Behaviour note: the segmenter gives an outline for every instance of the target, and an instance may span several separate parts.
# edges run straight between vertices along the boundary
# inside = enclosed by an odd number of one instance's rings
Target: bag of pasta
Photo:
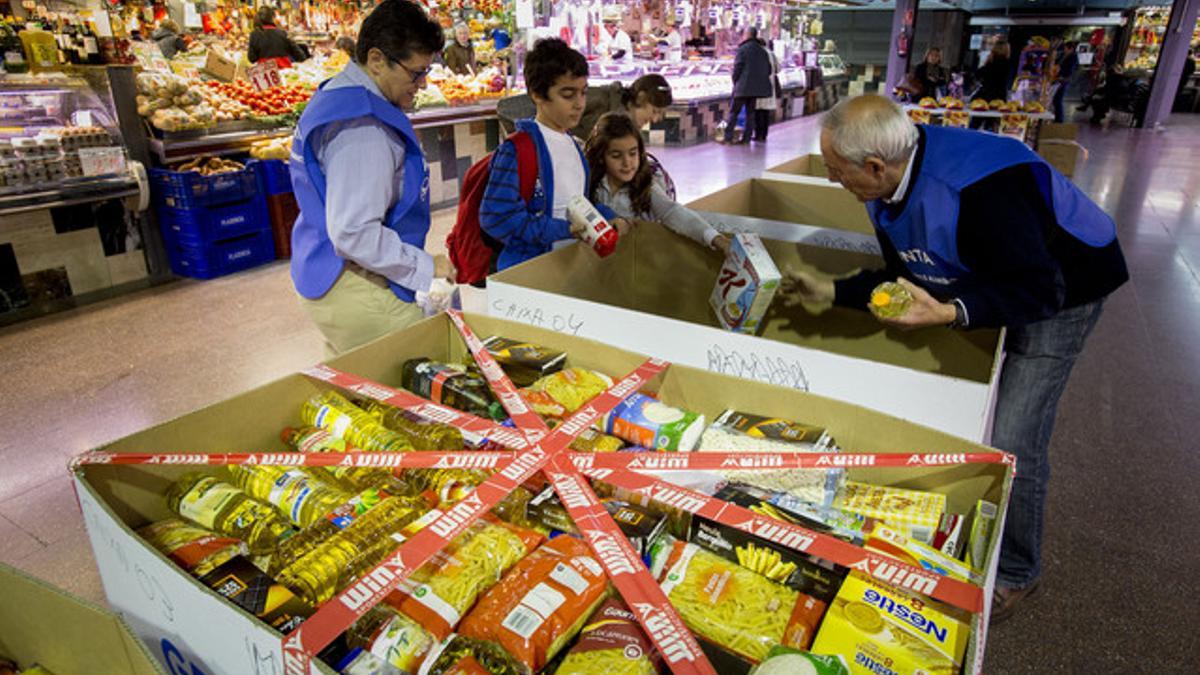
[[[538,672],[578,633],[587,618],[605,597],[607,590],[607,579],[599,562],[591,556],[588,546],[582,540],[569,536],[560,536],[544,544],[510,570],[503,580],[483,596],[459,626],[460,635],[498,643],[531,672]]]
[[[406,592],[389,595],[388,602],[415,620],[439,639],[445,639],[480,596],[500,581],[504,574],[543,541],[541,534],[501,521],[490,514],[475,523],[412,575],[403,588]]]
[[[660,658],[637,623],[634,615],[620,599],[615,597],[607,600],[593,613],[583,628],[579,639],[555,672],[556,675],[655,675],[659,672]]]
[[[613,383],[611,378],[601,373],[580,368],[567,368],[538,380],[521,392],[531,408],[540,415],[549,417],[562,418],[576,411],[591,399],[608,389]]]
[[[708,552],[693,544],[676,541],[667,560],[661,587],[687,627],[699,636],[729,651],[758,663],[765,658],[772,647],[780,644],[803,649],[810,645],[825,609],[825,603],[776,583],[735,563]]]

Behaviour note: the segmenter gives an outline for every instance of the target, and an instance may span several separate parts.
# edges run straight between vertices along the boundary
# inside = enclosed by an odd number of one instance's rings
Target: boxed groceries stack
[[[688,206],[699,213],[719,230],[753,232],[765,238],[877,254],[879,250],[873,227],[864,207],[853,194],[827,179],[797,176],[791,177],[764,174],[761,178],[749,179],[690,202]]]
[[[111,612],[81,600],[7,565],[0,564],[0,585],[3,601],[0,605],[0,672],[67,675],[74,673],[120,673],[134,675],[151,675],[165,672],[125,622]]]
[[[832,399],[670,364],[585,339],[489,317],[452,313],[434,317],[320,365],[77,457],[76,489],[108,599],[177,672],[598,674],[621,673],[875,672],[875,664],[894,661],[930,672],[978,672],[982,664],[988,609],[1012,473],[1011,457],[953,436]]]
[[[886,328],[867,312],[837,307],[818,314],[819,308],[787,307],[777,301],[771,304],[754,335],[726,330],[710,302],[724,263],[720,254],[697,247],[658,225],[644,224],[622,238],[615,253],[602,260],[581,246],[566,247],[489,277],[487,289],[488,314],[597,340],[680,364],[808,391],[877,409],[972,440],[987,442],[1002,352],[1002,333],[994,330],[957,331],[938,329],[904,332]],[[762,243],[779,272],[795,269],[842,277],[860,268],[883,266],[879,258],[863,254],[763,239]]]

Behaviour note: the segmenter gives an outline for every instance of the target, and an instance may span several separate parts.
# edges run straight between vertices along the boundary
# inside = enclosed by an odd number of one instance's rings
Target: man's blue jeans
[[[1102,311],[1103,299],[1064,310],[1051,318],[1008,330],[1006,342],[1006,357],[1001,375],[991,445],[1016,455],[1017,464],[999,562],[998,585],[1016,589],[1025,588],[1038,579],[1041,571],[1040,553],[1043,528],[1043,513],[1050,471],[1048,448],[1055,422],[1057,406],[1073,366]]]

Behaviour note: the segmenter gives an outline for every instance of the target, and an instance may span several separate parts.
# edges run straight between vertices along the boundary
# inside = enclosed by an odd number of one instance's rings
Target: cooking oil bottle
[[[350,500],[353,495],[322,482],[314,476],[296,468],[273,466],[254,466],[232,465],[227,467],[233,483],[254,498],[271,503],[299,527],[307,527],[334,509]]]
[[[461,431],[448,425],[425,421],[407,411],[375,401],[369,401],[365,407],[366,411],[377,419],[386,427],[406,437],[415,449],[426,451],[454,451],[463,449],[464,443]]]
[[[296,532],[291,523],[270,505],[256,500],[240,489],[213,476],[197,473],[185,476],[173,484],[165,494],[169,508],[185,518],[210,529],[243,540],[253,554],[265,554],[274,551],[280,542]]]
[[[303,406],[301,412],[303,423],[324,429],[337,437],[342,438],[361,450],[369,452],[395,452],[410,451],[414,449],[411,443],[401,435],[383,426],[379,421],[337,392],[330,390],[313,396]]]
[[[324,480],[327,474],[331,483],[338,485],[341,489],[352,493],[370,489],[382,490],[395,495],[408,495],[417,494],[417,490],[389,470],[350,466],[330,466],[326,467],[310,467],[310,469],[323,469],[323,473],[310,472]],[[313,427],[306,427],[295,429],[289,427],[283,431],[282,436],[285,443],[300,452],[306,453],[329,452],[344,453],[358,450],[325,430]]]

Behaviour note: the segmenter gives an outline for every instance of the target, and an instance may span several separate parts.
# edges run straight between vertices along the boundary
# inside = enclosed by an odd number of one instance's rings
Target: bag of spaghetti
[[[661,660],[638,624],[635,616],[619,598],[614,597],[607,600],[593,613],[583,628],[579,639],[555,672],[556,675],[657,675]]]
[[[802,649],[810,645],[826,605],[805,594],[789,589],[739,565],[708,552],[693,544],[676,540],[666,561],[661,586],[687,627],[699,636],[727,650],[757,663],[766,658],[772,647],[780,644]]]
[[[387,602],[415,620],[440,640],[448,636],[480,596],[500,581],[504,574],[538,546],[542,539],[541,534],[504,522],[488,513],[451,542],[428,563],[417,570],[405,583],[401,592],[388,595]]]
[[[582,540],[569,536],[560,536],[545,543],[509,571],[500,582],[484,595],[459,626],[459,633],[468,637],[498,643],[531,673],[540,671],[582,628],[586,620],[607,595],[607,579],[601,566]]]

